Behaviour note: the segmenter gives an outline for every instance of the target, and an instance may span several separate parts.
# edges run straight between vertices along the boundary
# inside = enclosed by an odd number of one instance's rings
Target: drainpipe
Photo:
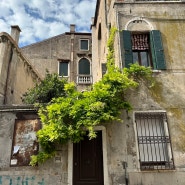
[[[129,185],[128,180],[128,179],[127,166],[128,168],[127,163],[128,162],[124,162],[122,163],[123,167],[123,168],[125,172],[125,185]]]

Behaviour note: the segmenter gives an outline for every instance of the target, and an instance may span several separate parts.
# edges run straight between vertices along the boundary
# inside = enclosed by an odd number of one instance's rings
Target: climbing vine
[[[30,164],[34,166],[39,162],[43,162],[54,155],[58,144],[64,144],[70,140],[75,143],[80,141],[88,130],[88,135],[90,139],[95,138],[97,133],[93,130],[95,126],[101,124],[107,124],[113,120],[120,120],[120,114],[122,110],[130,111],[132,107],[129,102],[125,99],[125,95],[128,89],[135,88],[139,85],[138,78],[145,77],[149,79],[151,76],[151,72],[150,68],[146,68],[137,64],[130,65],[130,68],[121,70],[115,66],[114,51],[114,41],[115,35],[117,31],[115,28],[112,28],[110,34],[107,47],[108,47],[107,64],[107,72],[102,79],[93,85],[91,91],[79,92],[76,89],[74,83],[68,83],[64,84],[64,92],[65,96],[54,98],[45,106],[41,105],[38,113],[43,124],[42,129],[38,131],[37,136],[42,149],[38,154],[33,156]]]

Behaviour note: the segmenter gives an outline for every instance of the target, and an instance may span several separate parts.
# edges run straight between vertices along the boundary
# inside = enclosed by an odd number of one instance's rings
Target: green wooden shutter
[[[68,76],[68,62],[60,62],[59,65],[59,76]]]
[[[150,43],[152,54],[152,59],[154,67],[154,69],[160,69],[158,70],[166,69],[166,64],[164,55],[164,51],[162,41],[161,34],[159,30],[152,30],[150,33]]]
[[[124,55],[124,59],[125,65],[122,65],[128,68],[130,65],[128,65],[133,63],[133,57],[132,48],[131,35],[130,31],[125,30],[121,33],[123,33],[123,43]]]
[[[79,61],[79,74],[88,75],[90,75],[90,63],[87,59],[83,58]]]

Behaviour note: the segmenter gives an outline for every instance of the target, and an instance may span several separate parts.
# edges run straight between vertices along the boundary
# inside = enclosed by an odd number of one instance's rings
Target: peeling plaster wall
[[[40,80],[40,78],[36,72],[29,63],[26,59],[20,52],[19,48],[18,47],[12,38],[6,33],[0,33],[0,104],[21,104],[22,102],[21,98],[22,96],[28,89],[33,87],[35,83],[36,82]]]
[[[69,33],[62,34],[55,37],[50,38],[44,41],[37,43],[21,48],[22,51],[25,56],[29,59],[32,64],[39,72],[44,79],[44,77],[46,72],[46,68],[50,73],[57,73],[58,75],[59,69],[59,60],[68,60],[69,62],[69,69],[70,67],[68,81],[72,81],[76,82],[77,81],[78,69],[78,63],[80,59],[84,57],[88,59],[92,66],[92,41],[91,34],[89,33],[67,32]],[[89,49],[88,51],[80,50],[80,39],[88,39],[89,41]],[[81,87],[79,87],[79,90],[87,88],[87,85],[81,85]]]
[[[1,147],[0,154],[0,185],[67,185],[68,178],[67,169],[67,154],[68,156],[67,146],[62,146],[64,147],[58,149],[56,156],[52,159],[47,161],[45,164],[34,167],[28,166],[10,166],[10,162],[12,149],[13,137],[14,133],[15,119],[35,119],[38,117],[36,113],[32,108],[28,107],[14,106],[9,107],[0,107],[0,128],[1,126],[0,133],[0,149]],[[24,142],[30,138],[24,138]]]
[[[185,140],[183,140],[185,127],[185,70],[185,64],[184,60],[185,56],[184,50],[185,46],[185,39],[184,35],[185,31],[185,3],[181,2],[139,2],[135,3],[131,1],[118,0],[109,2],[108,16],[108,23],[112,26],[116,26],[120,31],[125,29],[132,30],[149,31],[152,29],[160,30],[161,31],[167,68],[166,70],[152,72],[155,79],[155,86],[151,87],[147,82],[142,82],[140,86],[134,90],[130,90],[127,97],[124,97],[133,105],[133,110],[128,113],[123,112],[122,117],[123,123],[115,123],[106,124],[107,134],[107,142],[108,164],[109,179],[110,185],[123,185],[127,184],[132,185],[167,185],[185,185],[185,163],[184,144]],[[169,130],[171,138],[173,154],[175,166],[175,170],[140,171],[139,158],[136,134],[134,119],[134,111],[162,111],[160,110],[166,111],[168,120]],[[97,46],[98,23],[100,22],[104,26],[103,31],[108,34],[103,17],[104,13],[104,6],[100,3],[101,5],[99,9],[100,11],[97,15],[97,23],[92,30],[93,43]],[[119,66],[123,61],[123,53],[122,49],[123,45],[120,38],[120,33],[118,31],[114,41],[116,65]],[[102,53],[98,55],[98,47],[95,47],[93,51],[93,60],[97,61],[106,57],[106,53]],[[102,40],[101,47],[106,47],[106,40]],[[146,21],[130,21],[138,18]],[[97,75],[95,80],[99,80],[101,77]],[[98,63],[94,65],[97,67]]]

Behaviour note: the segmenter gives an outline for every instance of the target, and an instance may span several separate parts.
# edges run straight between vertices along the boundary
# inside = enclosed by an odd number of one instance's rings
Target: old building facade
[[[70,156],[72,144],[60,147],[59,147],[55,157],[43,165],[39,165],[35,167],[31,167],[30,164],[31,156],[37,153],[39,149],[36,136],[36,132],[41,128],[41,124],[35,108],[30,105],[22,105],[22,97],[24,93],[38,82],[43,79],[47,70],[51,73],[57,73],[60,77],[64,77],[70,82],[75,82],[78,90],[81,91],[87,90],[93,84],[92,71],[92,58],[91,33],[80,33],[75,31],[75,25],[70,25],[70,32],[65,33],[49,39],[24,47],[20,49],[18,46],[19,35],[21,30],[18,26],[12,26],[12,31],[11,35],[3,32],[1,33],[0,52],[1,77],[0,90],[1,95],[0,122],[1,127],[0,134],[0,185],[13,184],[21,185],[24,184],[43,184],[54,185],[68,184],[72,181],[71,171],[72,167],[68,163],[72,164],[71,159],[68,155]]]
[[[40,82],[41,78],[37,71],[31,64],[28,60],[22,53],[19,47],[18,46],[19,35],[21,30],[18,26],[12,26],[11,31],[11,35],[8,34],[4,32],[0,33],[0,105],[9,104],[21,104],[22,102],[22,96],[27,90],[28,89],[33,87],[35,83],[36,82]]]
[[[75,25],[70,24],[70,32],[65,33],[31,45],[26,46],[21,49],[23,53],[29,60],[34,67],[38,70],[40,74],[44,77],[47,69],[51,73],[56,73],[60,76],[68,79],[69,82],[75,82],[79,90],[83,90],[87,89],[89,85],[93,84],[92,71],[92,46],[91,33],[81,33],[75,31]]]
[[[17,48],[19,58],[29,61],[31,68],[36,68],[41,77],[44,77],[46,69],[75,82],[79,90],[87,89],[91,83],[100,80],[106,71],[107,41],[109,37],[111,26],[118,29],[114,42],[116,66],[120,68],[129,67],[129,64],[137,62],[142,65],[151,67],[155,81],[155,85],[151,87],[144,83],[135,90],[130,91],[127,99],[133,105],[133,110],[127,113],[123,111],[121,117],[124,123],[113,122],[95,127],[98,137],[93,140],[85,139],[77,145],[70,142],[66,145],[58,148],[56,156],[45,163],[34,167],[29,166],[30,156],[38,151],[39,147],[36,142],[36,132],[41,126],[36,110],[31,106],[0,106],[0,113],[0,185],[21,185],[25,184],[56,185],[143,185],[185,185],[185,159],[184,148],[185,100],[184,90],[185,84],[185,66],[184,57],[185,39],[184,35],[185,29],[185,1],[175,1],[105,0],[97,0],[95,15],[92,27],[92,41],[90,33],[84,34],[75,32],[75,28],[72,24],[69,32],[25,47],[21,49]],[[1,58],[6,57],[4,50],[8,45],[4,42],[0,44]],[[10,81],[17,89],[21,89],[23,85]],[[2,103],[4,100],[4,85],[1,89]],[[21,102],[10,99],[9,104]],[[24,86],[24,89],[32,86],[32,79],[28,86]],[[21,76],[30,77],[25,71]],[[7,36],[11,41],[11,36],[1,33]],[[3,75],[1,80],[6,79]],[[14,72],[21,70],[17,68]],[[7,94],[7,98],[12,97]]]
[[[108,184],[112,184],[116,185],[121,184],[141,185],[158,184],[184,184],[184,159],[183,142],[182,140],[184,133],[181,128],[185,125],[184,103],[185,97],[183,92],[185,87],[184,39],[185,19],[184,9],[185,5],[183,1],[144,1],[135,0],[131,1],[123,0],[116,0],[108,1],[99,0],[97,3],[96,12],[92,29],[93,61],[95,61],[93,67],[97,72],[93,77],[94,81],[98,81],[104,72],[102,67],[106,61],[107,50],[106,45],[109,35],[111,26],[118,29],[114,43],[116,65],[120,68],[127,67],[131,64],[137,62],[142,65],[151,67],[155,81],[155,85],[152,89],[143,83],[137,90],[130,92],[127,98],[132,104],[133,110],[127,114],[123,112],[123,124],[113,123],[106,127],[106,138],[108,169]]]

